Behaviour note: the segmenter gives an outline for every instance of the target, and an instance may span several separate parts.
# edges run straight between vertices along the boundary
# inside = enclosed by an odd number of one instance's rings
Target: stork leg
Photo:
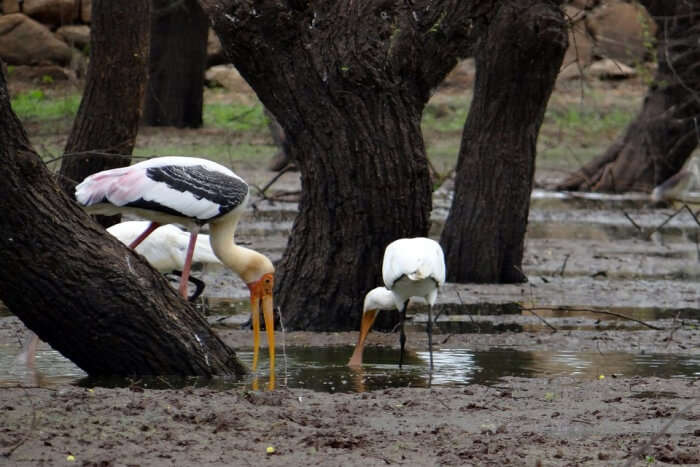
[[[430,305],[428,311],[427,333],[428,335],[428,343],[430,359],[430,371],[432,374],[433,368],[433,363],[432,340],[432,305]]]
[[[189,278],[194,250],[196,245],[196,240],[198,235],[196,231],[191,232],[191,233],[187,251],[186,258],[181,277],[179,289],[180,294],[187,300],[188,299],[187,290],[187,286]]]
[[[400,314],[400,355],[399,368],[401,368],[403,363],[404,355],[404,351],[406,338],[404,330],[404,325],[406,314],[407,307],[409,302],[407,299]]]
[[[129,248],[134,249],[144,240],[156,229],[162,225],[156,222],[151,222],[149,226],[133,241],[129,244]]]
[[[195,277],[190,276],[192,277],[188,277],[188,281],[195,285],[196,289],[191,296],[188,297],[188,301],[193,302],[202,294],[205,287],[205,283],[201,280]],[[169,273],[170,274],[180,277],[182,276],[182,271],[174,270]]]

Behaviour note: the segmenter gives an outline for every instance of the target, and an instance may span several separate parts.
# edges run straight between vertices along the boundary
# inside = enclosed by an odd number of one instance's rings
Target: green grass
[[[225,164],[241,161],[254,161],[270,157],[277,151],[276,147],[270,145],[242,143],[230,144],[215,143],[209,144],[196,143],[188,145],[162,145],[140,146],[135,148],[133,152],[134,156],[148,157],[165,155],[172,156],[176,156],[180,155],[201,157]]]
[[[572,131],[581,134],[593,134],[601,132],[619,131],[623,129],[635,115],[637,113],[622,109],[616,108],[606,112],[596,111],[596,110],[575,105],[564,108],[548,108],[545,117],[545,123],[567,131]]]
[[[33,89],[26,92],[20,93],[11,99],[11,105],[14,111],[21,120],[54,120],[64,118],[73,118],[76,114],[80,103],[81,95],[73,94],[61,97],[49,97],[41,89]]]
[[[444,133],[452,133],[457,132],[461,133],[466,120],[471,100],[459,97],[449,101],[437,102],[429,102],[425,107],[422,118],[421,125],[424,132],[430,131]]]
[[[237,131],[267,131],[267,119],[263,113],[263,106],[259,102],[252,106],[223,103],[204,104],[203,115],[204,126],[222,128]]]
[[[547,108],[538,139],[537,167],[573,169],[603,152],[636,116],[641,98],[631,99],[620,96],[609,98],[605,91],[591,89],[579,100],[570,94],[554,94]],[[262,106],[259,102],[248,104],[227,102],[227,96],[210,93],[209,102],[205,103],[203,111],[204,129],[223,131],[180,133],[169,130],[153,130],[153,134],[141,140],[141,133],[134,154],[142,156],[163,155],[197,155],[221,162],[266,160],[277,151],[272,144]],[[26,123],[31,122],[33,143],[52,153],[60,154],[72,122],[77,112],[81,96],[74,89],[59,95],[53,88],[44,90],[34,89],[17,94],[11,101],[15,113]],[[458,156],[462,132],[472,98],[471,92],[453,95],[438,94],[426,104],[421,124],[428,156],[437,170],[443,173],[454,167]]]

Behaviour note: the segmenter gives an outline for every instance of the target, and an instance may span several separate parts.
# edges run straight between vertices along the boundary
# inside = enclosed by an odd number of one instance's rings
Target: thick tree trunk
[[[487,33],[481,37],[476,50],[476,76],[473,98],[463,134],[456,174],[454,200],[440,239],[445,252],[448,282],[519,282],[525,279],[521,266],[533,178],[537,136],[552,89],[567,46],[566,22],[556,2],[537,0],[525,1],[504,1],[492,11]]]
[[[297,217],[284,255],[277,269],[276,296],[290,328],[315,330],[354,329],[358,327],[364,293],[381,283],[381,261],[385,245],[398,238],[427,235],[431,202],[430,179],[420,127],[421,112],[431,90],[455,64],[458,56],[468,54],[472,30],[480,15],[469,1],[415,1],[412,9],[407,2],[378,2],[371,0],[327,2],[296,2],[228,0],[201,0],[229,57],[271,112],[278,117],[290,144],[291,158],[298,162],[302,181],[302,194]]]
[[[698,143],[697,119],[700,114],[700,51],[700,2],[676,0],[665,1],[653,0],[640,0],[658,24],[656,37],[658,66],[654,79],[649,88],[641,110],[622,135],[601,155],[585,165],[561,183],[557,189],[606,192],[649,191],[679,171]]]
[[[150,20],[150,0],[127,0],[116,2],[105,0],[94,0],[92,4],[91,41],[90,57],[85,88],[79,109],[66,145],[64,158],[60,171],[60,183],[65,192],[72,198],[75,185],[85,177],[101,170],[130,165],[130,157],[109,156],[109,154],[130,155],[134,146],[141,114],[141,107],[147,81]],[[101,222],[106,226],[115,222],[119,217],[115,216],[109,218],[101,218]]]
[[[11,109],[4,76],[0,70],[0,179],[0,197],[3,207],[0,228],[0,298],[25,324],[45,341],[91,375],[193,375],[242,374],[245,370],[232,351],[215,335],[195,309],[184,301],[160,274],[148,265],[144,259],[110,236],[61,191],[54,178],[31,148],[24,130]]]
[[[146,95],[143,122],[148,125],[199,128],[202,124],[204,76],[207,54],[208,20],[196,0],[153,0],[153,9],[151,25],[150,70]]]

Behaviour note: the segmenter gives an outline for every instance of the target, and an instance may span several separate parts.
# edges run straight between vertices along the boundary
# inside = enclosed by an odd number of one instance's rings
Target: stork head
[[[395,304],[392,292],[384,287],[377,287],[369,292],[365,297],[363,307],[363,311],[359,339],[349,362],[348,363],[349,366],[360,366],[362,363],[362,359],[365,340],[376,318],[379,310],[390,310],[395,308]]]

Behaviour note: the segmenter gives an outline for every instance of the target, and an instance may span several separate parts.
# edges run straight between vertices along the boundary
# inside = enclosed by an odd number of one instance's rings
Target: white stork
[[[135,249],[138,253],[144,256],[153,267],[163,274],[175,274],[181,277],[184,266],[186,253],[190,238],[190,234],[173,225],[163,225],[141,242]],[[126,245],[130,244],[149,227],[149,221],[126,221],[108,227],[106,231]],[[199,234],[196,240],[196,245],[193,252],[192,263],[217,264],[222,264],[218,258],[211,249],[209,235]],[[188,301],[194,301],[202,292],[205,284],[200,280],[189,276],[188,280],[195,284],[197,289],[192,296],[188,297]]]
[[[402,367],[405,343],[404,323],[408,304],[412,297],[421,297],[429,304],[427,328],[430,357],[430,371],[433,367],[432,344],[432,308],[437,298],[438,288],[445,283],[446,270],[443,251],[438,242],[428,238],[418,237],[399,239],[387,245],[383,259],[382,273],[385,286],[373,289],[365,297],[359,339],[348,365],[353,366],[361,365],[365,340],[375,320],[379,310],[396,309],[400,311],[400,343],[401,349],[399,366]]]
[[[131,214],[150,220],[150,225],[129,246],[134,249],[160,225],[176,223],[183,226],[191,232],[180,283],[180,293],[186,298],[187,284],[198,233],[203,225],[210,224],[210,243],[213,251],[223,264],[236,272],[247,285],[250,291],[254,341],[253,370],[257,365],[260,325],[259,312],[262,307],[268,338],[271,374],[273,373],[275,356],[273,304],[274,266],[267,257],[255,251],[235,244],[234,235],[237,224],[245,208],[249,195],[248,184],[228,168],[209,160],[191,157],[157,157],[126,167],[102,171],[85,178],[75,189],[76,200],[91,214]]]

